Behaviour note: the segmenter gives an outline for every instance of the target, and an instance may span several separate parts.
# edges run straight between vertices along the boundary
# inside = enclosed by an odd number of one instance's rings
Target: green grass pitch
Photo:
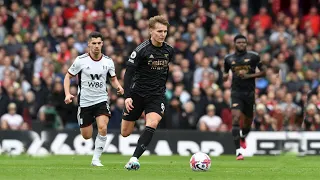
[[[78,180],[82,179],[87,180],[95,179],[108,180],[151,180],[155,179],[168,180],[166,179],[175,180],[230,180],[279,180],[315,180],[320,179],[320,157],[316,156],[299,157],[287,155],[275,156],[262,156],[248,157],[243,161],[236,161],[234,156],[229,156],[211,157],[212,161],[212,165],[210,170],[206,172],[193,172],[189,166],[189,161],[190,157],[174,156],[163,157],[157,156],[142,156],[140,159],[141,168],[137,171],[128,171],[123,167],[130,157],[111,154],[103,154],[101,159],[105,167],[94,167],[90,166],[91,156],[53,156],[42,157],[16,156],[12,157],[5,155],[0,155],[0,180],[7,180],[15,179],[20,180],[45,180],[49,179],[62,180]]]

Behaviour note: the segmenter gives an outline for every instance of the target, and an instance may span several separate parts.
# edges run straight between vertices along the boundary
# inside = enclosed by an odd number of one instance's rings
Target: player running
[[[171,46],[164,42],[167,34],[169,23],[163,16],[156,16],[149,19],[149,32],[152,38],[140,44],[131,54],[127,63],[127,67],[124,79],[125,97],[125,107],[121,127],[121,135],[125,137],[129,136],[132,132],[134,128],[135,122],[141,115],[144,110],[146,117],[146,128],[142,133],[137,143],[137,145],[133,155],[125,166],[126,169],[131,170],[135,170],[139,169],[140,165],[138,160],[145,150],[150,142],[155,131],[164,114],[165,108],[165,99],[164,95],[166,88],[165,84],[167,80],[169,67],[169,62],[173,60],[174,56],[174,50]]]
[[[124,92],[116,77],[114,63],[112,59],[102,54],[101,51],[103,45],[102,36],[99,32],[92,32],[89,36],[88,43],[89,53],[78,56],[68,70],[64,80],[65,102],[67,104],[71,103],[74,96],[70,93],[70,79],[78,74],[79,83],[78,88],[78,99],[79,103],[78,112],[78,121],[81,133],[84,139],[91,139],[93,130],[92,123],[96,120],[98,131],[95,141],[95,147],[91,165],[94,166],[103,166],[100,161],[100,157],[106,144],[107,134],[107,125],[111,115],[107,90],[107,80],[109,77],[112,87],[116,88],[118,94],[123,94]]]
[[[246,51],[247,41],[245,36],[241,35],[237,35],[234,39],[235,47],[236,52],[225,57],[224,72],[223,80],[227,81],[229,77],[229,70],[231,70],[233,75],[232,78],[231,106],[232,120],[233,125],[232,130],[232,134],[234,138],[234,144],[235,142],[237,160],[242,160],[244,159],[241,151],[240,146],[245,149],[246,147],[245,138],[250,131],[253,118],[254,109],[255,103],[255,78],[264,77],[266,73],[266,68],[261,62],[258,53],[251,51]],[[244,123],[240,131],[239,120],[242,115],[244,115]],[[256,66],[261,71],[256,73]]]

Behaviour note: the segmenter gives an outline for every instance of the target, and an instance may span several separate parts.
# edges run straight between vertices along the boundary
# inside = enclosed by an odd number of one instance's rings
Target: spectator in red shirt
[[[68,20],[69,19],[73,17],[75,17],[76,13],[80,11],[79,10],[75,3],[75,0],[69,0],[68,2],[68,6],[64,8],[63,15],[64,19]]]
[[[254,16],[253,17],[251,21],[251,29],[254,29],[256,22],[259,22],[260,23],[260,27],[264,29],[270,29],[272,25],[272,20],[270,16],[269,16],[266,8],[265,7],[261,7],[259,12],[260,13]]]
[[[311,28],[314,34],[314,35],[318,35],[318,34],[320,31],[320,17],[317,11],[317,9],[316,7],[312,7],[310,10],[310,13],[304,16],[302,20],[301,27],[301,29],[305,30],[309,28]]]

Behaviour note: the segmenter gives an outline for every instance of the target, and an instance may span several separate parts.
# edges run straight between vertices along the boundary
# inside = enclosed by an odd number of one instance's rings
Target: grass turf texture
[[[51,156],[43,157],[15,156],[11,157],[6,155],[0,155],[0,180],[6,180],[17,179],[21,180],[25,179],[40,180],[54,179],[59,180],[66,179],[71,180],[88,179],[125,180],[136,179],[138,180],[151,179],[196,180],[202,179],[209,180],[214,180],[218,179],[227,180],[248,180],[252,179],[257,180],[263,180],[267,179],[274,180],[282,180],[286,179],[293,180],[311,180],[320,179],[320,157],[316,156],[298,157],[289,155],[273,156],[264,156],[246,157],[244,161],[236,161],[234,156],[229,156],[211,157],[212,161],[212,165],[210,170],[206,172],[193,172],[189,166],[189,161],[190,157],[172,156],[167,157],[151,156],[144,156],[140,158],[141,168],[137,171],[127,171],[124,166],[129,157],[119,155],[103,154],[101,159],[105,167],[94,167],[90,166],[91,156]]]

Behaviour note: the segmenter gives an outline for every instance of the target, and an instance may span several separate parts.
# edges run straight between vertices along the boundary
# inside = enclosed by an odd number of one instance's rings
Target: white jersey
[[[68,70],[69,73],[74,76],[78,74],[79,83],[78,90],[78,99],[80,107],[86,107],[94,105],[100,103],[104,101],[108,101],[107,84],[107,78],[111,76],[112,77],[116,76],[115,69],[113,60],[107,56],[103,55],[100,60],[93,60],[88,53],[82,55],[77,57],[74,62]]]

